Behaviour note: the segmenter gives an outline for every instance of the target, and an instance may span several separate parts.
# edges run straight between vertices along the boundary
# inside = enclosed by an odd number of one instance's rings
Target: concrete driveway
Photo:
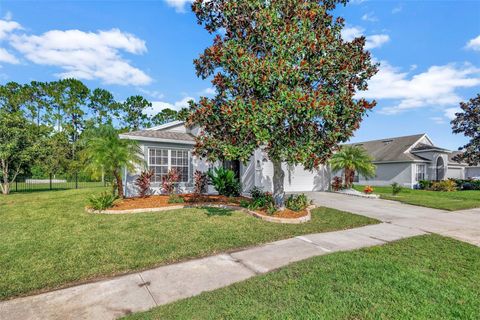
[[[480,208],[453,212],[416,206],[405,204],[399,202],[379,199],[370,199],[327,192],[308,192],[307,195],[313,200],[316,205],[321,206],[329,207],[370,217],[399,226],[414,228],[443,235],[476,245],[480,247]]]

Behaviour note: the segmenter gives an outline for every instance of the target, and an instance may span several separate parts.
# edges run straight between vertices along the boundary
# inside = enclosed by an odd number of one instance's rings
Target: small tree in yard
[[[35,157],[39,152],[40,146],[39,134],[42,128],[34,125],[29,122],[20,111],[11,112],[6,109],[0,109],[0,166],[1,170],[0,175],[1,181],[0,185],[2,193],[6,195],[10,193],[10,185],[15,181],[17,177],[28,164],[34,161]]]
[[[355,174],[356,172],[367,178],[374,177],[376,168],[372,163],[372,158],[366,153],[365,149],[357,146],[343,146],[339,152],[335,153],[330,161],[330,164],[332,171],[337,171],[344,170],[344,179],[346,188],[351,188]]]
[[[344,26],[343,18],[334,19],[330,13],[338,3],[346,4],[347,0],[302,1],[280,0],[271,1],[259,0],[196,0],[191,6],[199,22],[208,32],[217,34],[213,42],[195,62],[197,75],[205,79],[211,77],[217,93],[213,98],[202,97],[198,103],[191,103],[187,124],[200,125],[204,130],[197,138],[195,150],[196,155],[211,161],[222,159],[248,161],[255,150],[261,148],[273,163],[273,194],[277,208],[284,209],[284,175],[282,161],[292,165],[302,165],[309,170],[316,168],[327,161],[339,143],[347,141],[358,127],[363,117],[376,103],[353,98],[357,90],[367,90],[367,82],[377,71],[377,66],[373,64],[369,53],[364,51],[365,37],[359,37],[350,42],[343,41],[341,31]]]
[[[83,141],[85,148],[82,152],[82,157],[86,164],[86,169],[96,175],[100,176],[103,170],[112,174],[116,181],[117,191],[120,198],[124,198],[122,175],[122,170],[124,167],[128,171],[133,171],[136,165],[144,165],[144,161],[140,156],[141,150],[135,141],[126,139],[120,139],[117,131],[111,124],[103,125],[98,128],[93,129],[89,129],[89,132],[84,133]]]
[[[168,194],[169,195],[173,195],[175,191],[176,184],[180,181],[180,174],[178,170],[174,169],[170,169],[165,176],[162,177],[162,191]]]
[[[459,161],[464,161],[473,166],[480,164],[480,93],[476,97],[471,99],[467,102],[460,103],[461,112],[455,114],[456,118],[452,121],[453,133],[457,134],[462,133],[471,140],[466,145],[462,147],[463,153],[455,157],[454,160]]]

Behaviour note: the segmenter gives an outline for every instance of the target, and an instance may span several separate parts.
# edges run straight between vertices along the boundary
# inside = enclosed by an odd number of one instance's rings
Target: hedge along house
[[[123,139],[129,139],[137,141],[142,151],[142,156],[145,161],[145,168],[138,167],[134,173],[124,172],[124,180],[125,196],[130,197],[137,195],[135,181],[142,170],[149,169],[154,170],[154,176],[152,180],[152,189],[155,194],[160,194],[162,178],[171,169],[177,169],[181,175],[178,189],[183,193],[193,192],[193,173],[197,170],[205,172],[214,167],[221,166],[233,170],[241,183],[243,193],[248,193],[252,187],[257,186],[266,191],[273,191],[273,165],[262,150],[257,149],[246,164],[236,161],[228,161],[209,163],[194,156],[193,151],[195,143],[195,136],[200,133],[199,127],[187,128],[182,121],[175,121],[163,125],[143,130],[125,133],[119,136]],[[300,166],[290,166],[284,163],[283,168],[285,172],[284,188],[286,192],[309,191],[321,191],[328,190],[331,178],[328,168],[324,166],[311,172],[304,169]],[[209,193],[214,191],[210,186]]]
[[[405,187],[414,188],[420,180],[442,180],[450,178],[463,179],[468,177],[468,167],[464,164],[455,162],[452,159],[455,154],[448,150],[435,145],[426,133],[414,135],[362,142],[351,144],[356,146],[363,147],[372,158],[374,163],[377,167],[375,177],[370,179],[360,176],[355,177],[355,181],[360,184],[366,184],[376,186],[386,186],[396,182]]]

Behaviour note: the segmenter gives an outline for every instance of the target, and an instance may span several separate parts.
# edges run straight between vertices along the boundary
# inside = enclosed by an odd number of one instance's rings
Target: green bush
[[[241,189],[241,185],[239,181],[235,176],[234,171],[225,169],[220,167],[213,170],[209,170],[208,175],[211,180],[214,187],[217,192],[221,195],[225,196],[230,197],[234,196],[235,197],[240,195]]]
[[[252,199],[255,200],[257,199],[265,196],[265,193],[262,188],[256,186],[249,190]]]
[[[183,203],[185,202],[183,198],[180,196],[176,194],[171,194],[168,199],[168,203]]]
[[[430,189],[433,183],[432,181],[428,180],[420,180],[418,183],[420,189],[422,190],[426,190]]]
[[[480,180],[471,180],[457,179],[455,181],[458,190],[480,190]]]
[[[403,187],[397,183],[396,182],[391,185],[392,187],[392,195],[396,196],[398,194],[402,191]]]
[[[272,205],[274,205],[274,201],[272,196],[269,192],[264,192],[261,188],[257,187],[253,187],[250,191],[250,196],[251,194],[252,200],[248,207],[249,209],[254,210],[261,208],[267,208]]]
[[[450,192],[455,191],[457,190],[457,186],[454,180],[444,180],[444,181],[434,182],[430,188],[430,190],[435,191],[439,191]]]
[[[268,215],[274,215],[277,211],[277,209],[273,203],[269,203],[267,206],[266,211]]]
[[[291,195],[287,198],[286,203],[286,207],[291,210],[295,211],[299,211],[303,210],[308,207],[311,203],[311,202],[305,194],[300,194],[298,195]]]
[[[88,199],[91,208],[95,210],[99,210],[102,211],[112,207],[117,197],[112,194],[109,192],[102,192],[101,194],[97,195],[91,195]]]

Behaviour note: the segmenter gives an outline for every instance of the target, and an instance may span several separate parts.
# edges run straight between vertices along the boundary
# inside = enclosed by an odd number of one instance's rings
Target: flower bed
[[[266,221],[282,223],[301,223],[309,221],[311,218],[310,209],[314,207],[312,206],[300,211],[295,211],[288,209],[282,211],[278,211],[269,216],[265,209],[252,210],[245,208],[240,205],[251,201],[251,198],[241,197],[229,197],[214,195],[208,195],[196,196],[192,194],[178,195],[183,199],[183,203],[169,203],[169,195],[155,195],[143,198],[130,198],[117,201],[110,209],[99,211],[86,208],[89,213],[117,214],[121,214],[147,212],[154,212],[193,207],[219,207],[223,208],[243,211],[255,217],[260,218]]]

